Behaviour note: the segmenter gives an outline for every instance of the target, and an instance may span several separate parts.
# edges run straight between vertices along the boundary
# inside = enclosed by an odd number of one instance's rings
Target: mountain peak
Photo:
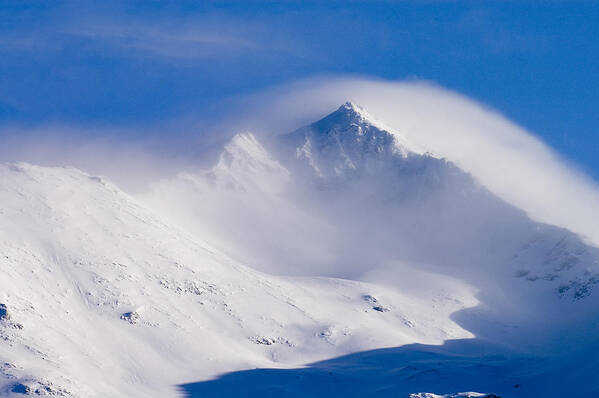
[[[241,133],[235,135],[224,148],[217,163],[211,170],[211,175],[221,184],[230,188],[248,189],[250,185],[258,186],[265,190],[271,190],[272,186],[279,186],[273,182],[284,183],[288,176],[288,171],[279,162],[274,159],[253,134],[249,132]]]
[[[249,132],[242,132],[244,133],[239,133],[232,137],[229,142],[225,146],[225,151],[229,153],[246,152],[262,152],[263,148],[253,134]]]
[[[256,168],[276,169],[278,170],[282,168],[278,162],[276,162],[253,134],[249,132],[236,134],[224,148],[224,150],[221,154],[216,168],[227,169],[236,169],[241,172],[255,169]]]
[[[338,136],[342,134],[344,139],[349,139],[362,141],[367,137],[374,138],[378,140],[390,141],[402,153],[412,152],[421,154],[425,152],[420,148],[412,143],[408,142],[399,132],[376,119],[362,107],[349,100],[340,106],[337,110],[327,115],[323,118],[306,127],[296,130],[293,134],[301,131],[305,132],[309,130],[313,133],[318,133],[327,137],[331,135]]]
[[[376,122],[374,118],[362,107],[350,101],[348,101],[343,104],[335,111],[325,117],[323,120],[328,119],[332,119],[338,122],[361,124],[367,124],[379,127],[380,129],[380,123]]]
[[[366,168],[376,168],[375,164],[383,164],[385,159],[390,159],[396,156],[405,157],[410,153],[415,152],[391,129],[378,122],[361,107],[349,101],[343,104],[336,110],[318,121],[293,132],[284,137],[285,145],[293,151],[296,159],[307,163],[318,176],[325,178],[360,173]]]
[[[347,111],[357,113],[361,113],[365,112],[364,108],[350,101],[347,101],[338,108],[338,111]]]

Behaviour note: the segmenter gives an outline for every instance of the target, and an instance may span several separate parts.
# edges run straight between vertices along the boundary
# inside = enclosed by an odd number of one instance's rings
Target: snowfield
[[[447,339],[472,336],[448,318],[452,312],[476,304],[472,290],[464,289],[460,283],[445,278],[446,291],[424,292],[421,297],[405,296],[392,290],[370,284],[330,278],[288,278],[265,275],[237,263],[208,245],[162,220],[131,197],[103,179],[69,168],[46,168],[23,164],[1,166],[0,171],[3,227],[1,233],[2,260],[1,299],[10,318],[1,321],[4,394],[22,384],[33,392],[46,389],[51,394],[69,396],[175,396],[175,385],[233,370],[260,367],[285,367],[361,350],[419,342],[438,345]]]
[[[387,396],[412,398],[469,397],[591,396],[599,391],[592,375],[598,374],[599,314],[596,286],[599,282],[599,248],[574,232],[531,220],[525,213],[493,195],[480,182],[451,162],[417,148],[349,102],[319,122],[264,142],[248,132],[233,137],[212,169],[186,171],[172,179],[156,181],[148,191],[133,197],[105,179],[73,168],[42,167],[24,163],[0,165],[0,265],[0,394],[4,396],[41,395],[76,397],[263,396],[329,397],[334,396]]]

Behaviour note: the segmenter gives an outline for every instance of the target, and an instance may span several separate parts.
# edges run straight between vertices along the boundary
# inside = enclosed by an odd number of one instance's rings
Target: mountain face
[[[376,171],[390,162],[395,162],[396,157],[404,158],[413,153],[406,147],[392,134],[372,122],[368,114],[362,109],[351,103],[345,103],[338,110],[319,121],[282,137],[283,141],[296,157],[310,167],[317,176],[325,180],[339,177],[365,174]]]
[[[562,327],[576,329],[580,323],[594,315],[592,292],[599,279],[599,251],[575,234],[564,229],[532,221],[524,212],[498,198],[456,164],[417,149],[394,131],[373,119],[358,106],[347,103],[331,114],[312,124],[262,143],[250,134],[236,136],[228,145],[218,165],[206,172],[184,174],[175,180],[160,182],[145,200],[154,207],[168,202],[173,221],[203,236],[209,235],[218,248],[238,258],[246,258],[251,266],[269,272],[303,275],[324,275],[398,285],[407,267],[459,278],[479,289],[479,297],[490,310],[485,312],[486,320],[474,326],[478,335],[508,333],[501,338],[527,345],[541,344],[540,335],[553,339]],[[568,310],[575,301],[577,308],[591,307],[590,312]],[[543,328],[539,318],[557,328]],[[535,328],[535,333],[519,333],[524,328]],[[504,324],[518,324],[519,328],[508,328]]]
[[[393,186],[405,186],[407,189],[399,195],[402,199],[411,194],[417,195],[418,188],[425,186],[429,189],[439,185],[463,191],[467,185],[474,186],[470,180],[465,184],[459,180],[463,173],[451,163],[424,152],[405,140],[401,135],[375,120],[363,109],[353,103],[345,103],[333,113],[314,123],[278,138],[277,147],[281,153],[279,155],[286,167],[296,171],[303,169],[311,176],[324,185],[328,185],[363,178],[376,179],[382,177],[394,179]]]
[[[434,271],[465,278],[472,284],[488,283],[490,279],[518,285],[517,294],[529,291],[531,286],[549,290],[566,300],[578,300],[588,295],[599,280],[598,250],[570,231],[530,220],[526,214],[495,196],[452,162],[414,148],[397,133],[374,120],[364,110],[347,102],[333,113],[312,124],[276,138],[265,147],[251,134],[238,135],[227,145],[217,165],[210,171],[182,174],[177,180],[158,183],[147,201],[154,207],[168,202],[174,220],[204,234],[209,233],[221,249],[250,261],[253,266],[269,271],[275,268],[286,273],[327,275],[354,278],[375,272],[384,264],[399,262],[413,264]]]
[[[292,156],[281,156],[284,165],[291,170],[309,170],[308,178],[317,183],[320,190],[357,198],[364,197],[359,212],[369,213],[369,208],[382,207],[385,218],[398,221],[390,228],[398,245],[425,231],[421,237],[429,249],[419,248],[419,254],[430,251],[431,245],[451,243],[452,248],[438,248],[443,255],[439,262],[464,264],[473,260],[482,262],[497,261],[492,267],[504,268],[510,263],[509,271],[530,281],[538,280],[557,281],[559,294],[570,293],[575,300],[587,294],[599,275],[599,251],[568,230],[531,221],[523,212],[499,199],[452,162],[412,148],[401,136],[375,121],[362,108],[347,102],[336,111],[321,120],[279,138],[279,147],[282,152]],[[447,250],[467,255],[461,258],[447,257]],[[588,282],[584,288],[571,290],[586,277]],[[483,249],[482,258],[477,259],[475,245]],[[402,227],[409,220],[410,230],[401,233]],[[390,223],[381,220],[377,229]],[[332,209],[339,208],[338,199]],[[323,203],[329,199],[325,193]],[[455,240],[451,235],[459,235]]]
[[[599,367],[594,359],[598,313],[599,250],[568,230],[533,221],[524,212],[501,200],[453,162],[420,150],[354,104],[348,103],[313,124],[270,139],[259,139],[250,133],[236,135],[225,147],[215,166],[207,170],[186,171],[173,179],[157,181],[147,193],[133,197],[102,178],[70,168],[47,168],[24,164],[0,165],[0,260],[3,276],[0,280],[0,395],[109,396],[178,396],[177,385],[204,380],[228,372],[259,367],[287,368],[351,353],[385,347],[400,347],[400,354],[370,351],[314,364],[305,374],[290,373],[284,384],[273,386],[270,379],[253,387],[242,385],[242,395],[335,396],[326,380],[336,380],[347,396],[432,396],[471,389],[505,392],[504,396],[525,397],[540,392],[554,397],[576,384],[576,397],[594,390],[587,379]],[[354,380],[362,380],[366,387],[352,388]],[[443,344],[424,348],[412,343]]]

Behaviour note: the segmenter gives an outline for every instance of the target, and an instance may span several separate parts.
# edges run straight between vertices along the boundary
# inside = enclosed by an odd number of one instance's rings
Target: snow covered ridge
[[[308,165],[320,186],[329,189],[334,186],[360,184],[360,179],[366,180],[371,184],[362,187],[376,192],[387,201],[430,200],[436,201],[429,210],[438,211],[450,203],[454,212],[457,206],[465,206],[464,216],[472,218],[491,218],[487,213],[491,212],[499,218],[508,217],[519,224],[518,229],[528,229],[524,236],[520,230],[516,239],[518,248],[504,254],[511,256],[512,274],[531,282],[539,280],[557,283],[555,289],[559,294],[577,300],[587,296],[599,281],[599,251],[568,231],[532,222],[520,212],[496,198],[469,175],[461,170],[449,160],[441,159],[412,147],[401,135],[373,119],[366,111],[349,102],[342,105],[338,110],[318,121],[282,137],[281,146],[289,152],[295,150],[297,162],[286,161],[285,165],[293,171]],[[465,218],[460,215],[453,220],[452,229]],[[494,231],[490,228],[484,227],[490,233],[506,234],[507,230]],[[485,209],[475,209],[481,203],[489,203]],[[380,186],[368,180],[382,180]],[[501,240],[511,240],[509,236],[500,236]],[[487,251],[484,261],[489,261]],[[440,236],[444,241],[448,236]]]
[[[184,173],[178,180],[157,183],[148,203],[202,236],[211,235],[211,241],[238,258],[248,259],[252,265],[270,264],[291,273],[300,268],[343,277],[353,277],[350,271],[365,272],[365,264],[395,260],[438,265],[445,268],[452,264],[459,268],[484,267],[494,276],[501,269],[501,276],[525,284],[546,285],[565,300],[579,300],[589,295],[599,280],[599,251],[571,232],[531,221],[523,212],[501,201],[450,161],[417,151],[403,141],[399,132],[389,132],[357,105],[346,103],[333,113],[310,125],[281,136],[265,146],[275,149],[268,151],[250,132],[235,136],[225,148],[216,166],[204,173]],[[373,259],[369,252],[381,253],[381,260]],[[376,239],[365,242],[364,237],[375,235]],[[334,236],[343,236],[343,241],[336,240]],[[305,244],[298,243],[298,233]]]
[[[269,272],[305,275],[316,274],[377,282],[414,297],[426,289],[441,291],[446,287],[433,281],[441,275],[453,277],[477,290],[478,305],[473,309],[455,312],[452,317],[481,340],[491,341],[543,356],[534,367],[539,374],[551,374],[547,364],[566,373],[575,372],[576,366],[563,369],[575,354],[584,357],[587,344],[593,344],[588,332],[596,329],[597,295],[594,291],[599,279],[599,251],[568,230],[532,221],[524,212],[502,201],[448,159],[441,159],[414,148],[401,139],[401,132],[391,132],[354,104],[344,104],[335,112],[312,124],[262,143],[247,134],[234,138],[229,145],[240,145],[240,150],[226,150],[228,162],[222,170],[183,175],[177,180],[160,182],[144,201],[196,235],[207,236],[221,250],[248,261],[253,266]],[[544,391],[549,397],[568,388],[554,386],[554,375],[542,380],[506,382],[495,390],[508,396],[528,396],[534,391]],[[454,383],[437,391],[459,391],[472,386],[464,381],[471,372],[447,375]],[[585,370],[574,376],[582,392],[592,390]],[[443,374],[456,364],[443,365],[442,359],[439,366],[424,367],[431,374]],[[481,378],[480,391],[491,390],[500,377]],[[265,346],[276,346],[276,338],[257,338]],[[522,362],[516,361],[505,366],[518,374]],[[389,303],[381,302],[374,310],[384,315]],[[568,356],[557,342],[568,341]],[[421,278],[413,274],[414,268],[429,276]],[[238,172],[234,164],[252,164]],[[253,152],[261,154],[250,161],[246,157]],[[471,361],[482,369],[489,363]],[[250,141],[254,150],[241,150]],[[244,153],[237,162],[231,153]],[[431,391],[424,385],[412,391]],[[430,378],[429,386],[435,385],[435,378]],[[598,362],[589,359],[592,367]]]
[[[389,289],[365,283],[319,278],[296,279],[270,276],[252,270],[228,258],[203,241],[176,228],[105,180],[68,168],[48,168],[21,164],[0,166],[0,198],[3,226],[0,232],[1,265],[0,300],[2,307],[0,356],[3,360],[0,391],[5,395],[32,394],[63,396],[176,396],[175,385],[212,376],[219,373],[249,367],[267,367],[299,364],[348,352],[412,342],[439,343],[447,339],[472,336],[448,318],[451,313],[477,303],[467,291],[455,284],[460,303],[453,296],[409,297]],[[381,314],[365,296],[374,296],[391,310]]]

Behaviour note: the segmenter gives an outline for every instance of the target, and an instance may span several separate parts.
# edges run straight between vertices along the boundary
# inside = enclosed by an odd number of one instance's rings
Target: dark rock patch
[[[120,319],[128,322],[131,324],[135,324],[139,322],[140,320],[140,314],[135,311],[130,311],[132,312],[128,312],[121,314]]]

